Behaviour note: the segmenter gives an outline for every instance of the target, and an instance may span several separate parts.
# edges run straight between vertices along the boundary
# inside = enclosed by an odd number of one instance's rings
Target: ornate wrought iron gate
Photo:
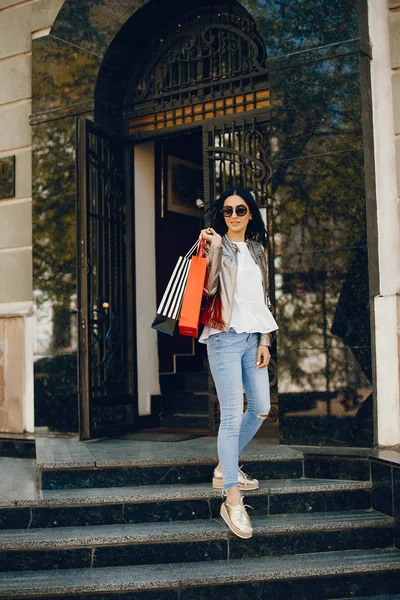
[[[77,125],[78,218],[79,278],[79,373],[80,429],[82,439],[133,428],[137,407],[136,396],[135,323],[133,253],[133,215],[132,186],[133,162],[132,141],[109,134],[89,120],[79,119]]]
[[[270,244],[273,239],[272,230],[272,200],[268,196],[268,187],[272,172],[269,162],[269,150],[268,121],[265,121],[265,115],[249,117],[239,117],[203,126],[203,150],[204,182],[205,198],[207,202],[211,202],[221,194],[223,190],[236,185],[240,185],[250,189],[253,193],[257,204],[264,214],[269,236]],[[273,267],[270,264],[270,293],[272,298],[274,288]],[[273,247],[268,247],[268,256],[273,257]]]
[[[204,127],[203,143],[204,149],[206,187],[211,199],[218,197],[223,190],[234,185],[241,185],[253,190],[258,207],[268,207],[268,185],[271,174],[271,169],[269,165],[269,158],[268,123],[256,117],[239,117],[215,123]]]

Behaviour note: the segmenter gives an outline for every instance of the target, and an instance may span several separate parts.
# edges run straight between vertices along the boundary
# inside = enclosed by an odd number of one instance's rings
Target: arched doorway
[[[117,137],[92,123],[81,123],[79,133],[80,230],[82,261],[80,273],[80,303],[85,316],[81,335],[80,361],[83,437],[133,427],[137,410],[137,397],[135,317],[135,281],[133,259],[135,245],[132,191],[132,146],[151,142],[154,147],[156,264],[157,293],[160,297],[177,256],[191,246],[198,233],[203,214],[195,205],[199,197],[207,208],[225,187],[237,184],[250,188],[263,212],[272,239],[272,206],[267,194],[271,172],[268,159],[269,137],[269,96],[268,75],[265,65],[265,47],[248,12],[236,3],[218,6],[200,6],[167,23],[148,42],[131,76],[123,104],[122,114],[124,137]],[[167,340],[159,338],[160,372],[169,371],[174,355],[193,352],[192,342],[185,339]],[[273,247],[268,252],[270,267],[270,296],[274,300]]]
[[[167,65],[161,81],[166,100],[177,102],[163,114],[162,103],[140,67],[151,54],[150,81],[159,62],[159,47],[175,29],[185,51],[192,42],[182,34],[190,21],[177,18],[199,9],[197,17],[214,10],[214,25],[222,15],[223,35],[214,37],[214,49],[232,39],[219,7],[203,1],[162,3],[157,0],[144,1],[139,9],[133,0],[65,1],[49,35],[33,41],[34,100],[32,117],[34,148],[34,280],[38,314],[39,357],[35,364],[35,394],[38,422],[61,431],[76,431],[77,380],[76,375],[77,335],[87,331],[89,304],[76,307],[76,254],[80,270],[99,274],[98,265],[81,255],[81,238],[76,246],[75,163],[75,115],[90,117],[86,145],[92,149],[90,167],[113,165],[118,168],[99,171],[89,180],[107,192],[115,188],[106,207],[117,209],[114,232],[126,228],[127,217],[133,218],[131,263],[135,286],[131,293],[137,308],[132,330],[127,320],[123,334],[137,340],[131,347],[135,372],[127,376],[131,362],[116,370],[118,350],[122,348],[109,326],[97,339],[111,342],[111,351],[100,356],[94,367],[109,365],[113,388],[120,386],[120,400],[99,394],[97,410],[105,428],[113,425],[118,432],[129,413],[134,423],[137,403],[141,417],[149,413],[143,378],[150,366],[158,380],[157,348],[142,343],[151,338],[149,313],[157,306],[155,224],[158,217],[157,239],[168,235],[168,226],[185,220],[198,225],[195,218],[168,207],[168,185],[160,173],[168,174],[168,155],[176,158],[174,163],[204,174],[203,196],[212,195],[216,176],[230,176],[229,168],[219,172],[217,167],[235,156],[231,141],[256,139],[245,131],[263,129],[271,147],[272,176],[268,188],[268,226],[272,228],[276,308],[279,325],[278,368],[280,439],[284,443],[371,445],[373,425],[371,388],[373,344],[370,331],[369,307],[377,293],[376,213],[370,133],[368,29],[365,25],[366,14],[355,0],[313,0],[308,3],[243,2],[256,25],[254,32],[269,53],[266,62],[258,58],[254,81],[249,71],[243,73],[243,84],[251,89],[241,95],[240,76],[229,90],[229,68],[220,82],[207,79],[228,51],[208,57],[201,82],[195,51],[174,55],[194,79],[186,92],[178,84],[179,68]],[[267,103],[254,118],[253,94],[271,90],[271,108],[267,97],[256,99]],[[98,323],[112,322],[108,293],[96,305],[107,312]],[[239,18],[247,14],[236,1],[224,3]],[[201,86],[215,89],[215,96],[200,98],[196,91]],[[107,257],[122,256],[117,237]],[[132,187],[135,199],[129,207],[121,201]],[[110,260],[101,263],[115,266],[110,282],[123,272]],[[125,296],[113,300],[123,311],[127,305]],[[250,34],[254,57],[260,49]],[[187,71],[181,71],[181,84],[190,79]],[[128,136],[130,119],[137,132]],[[143,242],[150,238],[154,241],[151,251]],[[152,296],[143,293],[153,281]],[[148,131],[137,131],[147,119]],[[161,245],[159,260],[167,259]],[[110,150],[121,152],[111,160]],[[133,393],[139,380],[138,399]],[[104,391],[108,378],[100,380]],[[80,189],[89,181],[83,177]],[[249,102],[247,111],[240,102]]]

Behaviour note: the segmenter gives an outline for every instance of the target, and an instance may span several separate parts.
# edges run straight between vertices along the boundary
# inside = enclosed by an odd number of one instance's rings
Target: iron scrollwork
[[[89,282],[88,314],[89,354],[89,377],[92,395],[109,396],[127,391],[126,340],[123,323],[126,306],[124,299],[125,281],[125,258],[124,237],[125,233],[124,170],[120,151],[113,147],[112,141],[94,135],[90,141],[88,158],[89,182],[89,226],[91,245],[88,260],[90,267],[88,272]],[[106,303],[103,298],[110,299]]]
[[[211,128],[208,133],[208,144],[206,148],[209,164],[209,171],[212,175],[211,188],[216,198],[222,190],[235,185],[243,185],[253,190],[259,206],[267,206],[268,186],[272,173],[269,158],[270,151],[267,134],[267,127],[265,123],[259,123],[254,119],[240,122],[233,122],[230,127]]]
[[[138,109],[142,104],[151,106],[153,111],[158,108],[193,102],[237,89],[243,89],[249,85],[253,88],[257,78],[262,78],[265,83],[267,75],[265,64],[266,57],[265,46],[256,29],[255,23],[247,12],[237,7],[216,7],[204,8],[187,14],[182,20],[171,23],[168,29],[152,40],[145,52],[133,78],[129,92],[127,104]]]

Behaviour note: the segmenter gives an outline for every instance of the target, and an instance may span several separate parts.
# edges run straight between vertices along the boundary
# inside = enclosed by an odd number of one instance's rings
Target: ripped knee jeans
[[[211,371],[214,381],[220,406],[221,420],[218,435],[218,454],[221,465],[224,491],[238,484],[238,463],[240,453],[254,436],[269,413],[270,407],[270,394],[268,372],[267,368],[256,369],[257,352],[260,334],[256,333],[236,333],[232,327],[229,331],[211,335],[207,340],[207,352]],[[247,397],[247,410],[243,414],[243,387]]]

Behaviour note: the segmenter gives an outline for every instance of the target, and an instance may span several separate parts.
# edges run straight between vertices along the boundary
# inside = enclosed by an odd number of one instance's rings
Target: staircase
[[[174,364],[175,368],[173,373],[160,373],[160,384],[161,396],[152,396],[153,412],[158,412],[160,419],[160,427],[169,430],[177,430],[194,431],[202,433],[208,433],[210,429],[209,417],[208,374],[205,353],[200,349],[196,355],[174,355]]]
[[[137,442],[113,440],[83,444],[76,440],[37,439],[37,465],[32,461],[16,461],[3,472],[20,487],[1,497],[0,520],[0,598],[34,598],[102,600],[119,598],[127,600],[323,600],[350,599],[389,600],[400,599],[400,552],[394,548],[394,518],[372,510],[368,459],[355,457],[347,461],[347,472],[335,470],[339,462],[310,458],[294,448],[252,442],[245,458],[245,470],[261,480],[261,488],[246,495],[254,528],[254,537],[244,541],[232,535],[219,516],[220,494],[210,486],[215,457],[215,439],[204,438],[176,444]],[[27,489],[21,487],[21,477],[31,482]],[[331,478],[311,476],[324,470]],[[40,486],[35,489],[36,472]]]

